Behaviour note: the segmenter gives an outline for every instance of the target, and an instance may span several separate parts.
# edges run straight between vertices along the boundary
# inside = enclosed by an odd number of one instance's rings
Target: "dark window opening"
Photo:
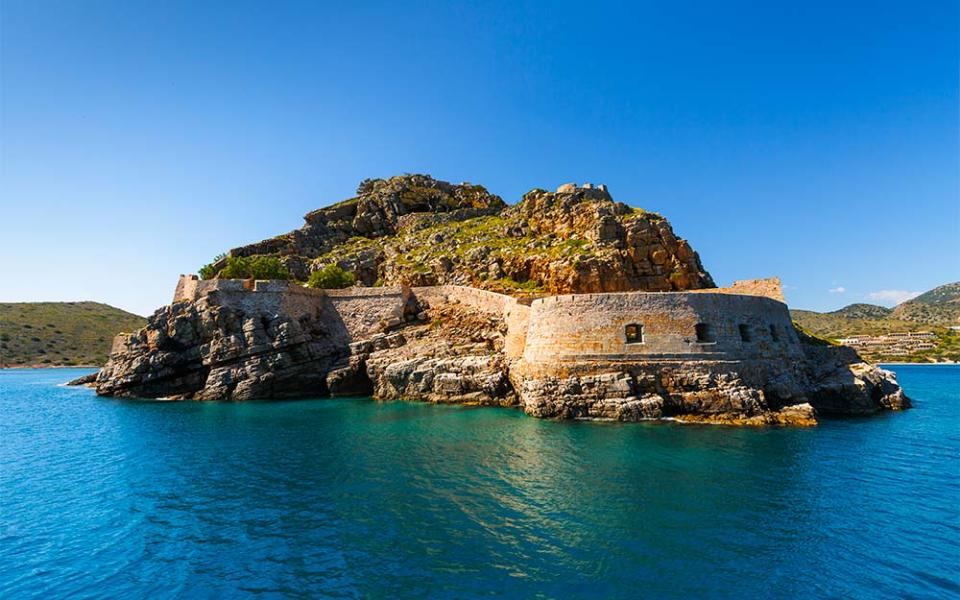
[[[769,327],[770,332],[772,340],[775,342],[779,341],[779,335],[777,329],[775,325],[771,324]]]
[[[699,323],[695,325],[696,338],[698,343],[711,343],[715,342],[714,334],[711,325],[704,323]]]
[[[742,342],[752,342],[752,337],[751,333],[750,326],[746,324],[741,324],[737,327],[739,327],[739,332]]]
[[[628,324],[625,328],[626,343],[629,344],[643,343],[643,327],[639,324]]]

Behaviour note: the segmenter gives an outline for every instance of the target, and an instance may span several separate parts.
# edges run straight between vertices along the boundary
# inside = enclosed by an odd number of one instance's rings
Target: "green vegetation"
[[[290,279],[290,273],[282,264],[277,257],[265,256],[235,257],[227,257],[226,265],[219,273],[219,277],[225,279]]]
[[[642,208],[636,207],[631,207],[632,212],[627,214],[622,217],[626,220],[629,220],[644,216],[655,222],[658,221],[664,220],[664,218],[660,213],[648,211]]]
[[[200,278],[205,280],[212,279],[216,276],[217,272],[214,265],[226,257],[226,254],[221,253],[214,257],[211,263],[206,264],[201,267],[198,272]]]
[[[329,264],[321,269],[311,273],[307,283],[308,287],[326,289],[339,289],[353,286],[356,282],[356,277],[351,273],[334,264]]]
[[[537,282],[532,280],[528,280],[524,282],[518,282],[509,277],[504,277],[497,280],[497,283],[510,292],[538,293],[543,291]]]
[[[936,362],[960,362],[960,332],[937,328],[934,331],[937,337],[936,348],[917,351],[906,356],[898,355],[878,355],[870,358],[877,362],[913,362],[917,363]]]
[[[808,330],[824,337],[834,339],[854,335],[879,335],[902,332],[929,330],[929,326],[918,327],[918,324],[900,320],[890,317],[872,317],[860,316],[868,313],[861,311],[855,311],[843,312],[847,309],[826,313],[820,313],[802,310],[791,310],[791,314],[794,320],[802,325]]]
[[[99,366],[105,363],[114,337],[117,333],[137,331],[146,324],[147,319],[104,304],[92,302],[41,302],[37,303],[0,303],[0,362],[3,366],[20,365],[65,366],[92,365]]]
[[[960,324],[960,282],[940,286],[892,309],[870,304],[852,304],[838,310],[826,313],[800,310],[790,310],[796,326],[808,334],[831,340],[857,335],[879,336],[894,333],[930,331],[936,335],[935,348],[915,351],[908,355],[882,355],[861,351],[864,357],[875,362],[891,361],[900,362],[960,361],[960,333],[950,330],[948,326]]]
[[[942,326],[947,326],[960,324],[960,282],[943,285],[933,289],[909,301],[902,303],[893,309],[892,316],[903,321],[918,322]]]
[[[806,328],[801,324],[795,320],[792,323],[800,338],[805,343],[820,346],[835,346],[839,344],[834,340],[820,336]]]

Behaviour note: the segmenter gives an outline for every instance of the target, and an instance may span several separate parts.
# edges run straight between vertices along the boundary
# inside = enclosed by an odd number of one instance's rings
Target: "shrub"
[[[289,271],[282,264],[277,257],[265,256],[252,256],[250,257],[228,257],[226,264],[219,274],[222,279],[290,279]]]
[[[330,264],[310,274],[307,284],[309,287],[327,289],[339,289],[349,287],[356,283],[356,277],[335,264]]]
[[[221,253],[213,258],[212,262],[202,266],[199,270],[198,273],[201,279],[212,279],[217,275],[217,271],[215,270],[214,265],[225,257],[225,254]]]

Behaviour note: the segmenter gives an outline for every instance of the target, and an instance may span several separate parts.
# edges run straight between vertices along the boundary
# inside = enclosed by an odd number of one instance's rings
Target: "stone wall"
[[[785,302],[781,281],[777,276],[772,278],[741,280],[734,281],[729,287],[721,288],[708,288],[700,290],[690,290],[690,292],[697,293],[718,293],[767,297],[781,302]]]
[[[309,315],[321,318],[331,326],[331,333],[336,333],[336,337],[345,337],[344,344],[364,339],[402,323],[404,308],[410,296],[409,288],[399,286],[379,288],[352,288],[340,290],[327,290],[307,288],[288,281],[276,280],[232,280],[224,279],[200,280],[195,276],[180,275],[173,302],[194,301],[207,294],[218,293],[218,304],[243,310],[250,314],[276,312],[284,313],[296,319]]]
[[[508,358],[519,358],[524,352],[531,307],[522,300],[509,296],[471,287],[451,285],[412,288],[412,292],[418,300],[425,301],[429,304],[446,303],[458,303],[489,314],[502,318],[507,326],[507,334],[504,341],[504,352]]]
[[[527,364],[592,360],[623,361],[661,359],[706,360],[735,360],[753,358],[781,358],[800,357],[802,353],[785,304],[764,297],[714,293],[638,293],[627,293],[567,295],[534,300],[530,309],[529,326],[523,358]],[[641,325],[643,336],[635,343],[627,343],[626,330],[628,325]],[[707,324],[709,341],[698,341],[697,324]]]
[[[222,304],[254,312],[283,312],[296,319],[306,315],[322,318],[345,343],[364,339],[404,323],[404,312],[412,296],[428,304],[456,303],[502,318],[507,328],[504,351],[508,358],[521,358],[530,365],[558,362],[656,360],[733,360],[763,358],[789,359],[802,356],[786,305],[770,297],[779,294],[779,279],[741,281],[728,288],[677,293],[638,292],[552,296],[531,301],[470,287],[451,285],[408,288],[402,286],[332,290],[310,289],[284,281],[199,280],[194,276],[181,276],[175,294],[175,301],[193,300],[216,291]],[[626,340],[627,325],[641,326],[641,340],[631,344]],[[708,326],[707,340],[697,339],[697,324]]]
[[[324,290],[330,305],[344,322],[352,340],[356,341],[368,338],[374,334],[402,324],[404,320],[404,309],[410,297],[410,288],[403,286],[370,288],[356,287],[338,290]]]
[[[180,274],[173,298],[173,303],[184,301],[191,301],[197,297],[197,287],[199,283],[199,279],[197,275],[188,275]]]

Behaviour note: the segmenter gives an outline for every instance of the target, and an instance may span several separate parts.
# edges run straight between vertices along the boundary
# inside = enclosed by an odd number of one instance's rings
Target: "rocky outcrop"
[[[446,215],[455,219],[464,219],[497,213],[507,206],[501,198],[488,192],[482,186],[463,183],[457,185],[435,179],[426,175],[406,175],[383,179],[368,179],[361,182],[354,197],[311,212],[304,217],[305,225],[301,228],[273,238],[233,249],[228,254],[233,256],[279,255],[295,277],[305,281],[312,269],[313,259],[330,252],[354,238],[361,238],[371,240],[395,235],[406,217],[417,215]],[[224,258],[213,266],[217,270],[225,264]]]
[[[515,406],[538,418],[635,420],[669,418],[710,423],[811,425],[820,414],[862,414],[910,407],[892,374],[863,363],[855,353],[794,332],[776,279],[752,280],[719,291],[688,242],[677,237],[664,217],[615,202],[604,186],[565,184],[553,192],[535,189],[510,208],[479,185],[443,183],[421,174],[361,182],[355,198],[309,213],[301,230],[230,251],[233,256],[278,255],[295,278],[305,279],[310,271],[334,263],[354,274],[361,285],[347,290],[311,290],[287,281],[246,281],[181,277],[174,303],[157,311],[142,331],[117,337],[109,361],[96,377],[97,394],[112,396],[212,400],[370,395],[380,400],[413,399],[431,402]]]
[[[296,279],[306,280],[311,272],[333,263],[354,274],[361,285],[400,285],[419,286],[459,284],[512,294],[543,294],[630,291],[674,291],[716,287],[688,242],[676,236],[666,218],[614,201],[604,186],[566,184],[553,193],[536,188],[511,207],[479,185],[445,183],[424,175],[406,175],[380,180],[368,180],[360,184],[356,197],[307,214],[304,227],[281,236],[230,250],[233,256],[276,255]],[[225,265],[225,258],[212,266],[214,273]]]
[[[589,364],[580,365],[576,374],[538,375],[511,373],[527,414],[540,417],[619,420],[624,421],[670,418],[693,422],[740,425],[815,425],[817,415],[857,415],[910,408],[910,404],[891,373],[857,360],[826,374],[820,373],[807,362],[789,366],[769,361],[743,361],[734,365],[707,361],[667,363],[656,361],[617,365]]]
[[[803,338],[801,359],[788,361],[762,358],[735,361],[658,359],[602,360],[544,363],[526,361],[508,348],[511,332],[505,306],[492,309],[486,296],[459,295],[466,303],[426,288],[417,295],[389,291],[363,298],[267,285],[260,291],[209,286],[197,296],[157,310],[143,331],[118,338],[110,359],[95,380],[100,395],[204,400],[369,395],[381,400],[412,399],[430,402],[519,407],[532,417],[632,421],[671,418],[686,421],[743,425],[813,425],[821,414],[863,414],[910,407],[891,373],[861,362],[854,351]]]
[[[264,302],[237,302],[236,294],[214,291],[191,301],[178,302],[160,309],[151,316],[146,327],[135,334],[118,337],[108,362],[98,375],[95,388],[100,395],[149,398],[243,400],[258,398],[320,397],[327,395],[326,376],[332,365],[347,355],[346,337],[337,317],[329,311],[310,311],[297,315],[285,309],[278,298],[264,297]]]

